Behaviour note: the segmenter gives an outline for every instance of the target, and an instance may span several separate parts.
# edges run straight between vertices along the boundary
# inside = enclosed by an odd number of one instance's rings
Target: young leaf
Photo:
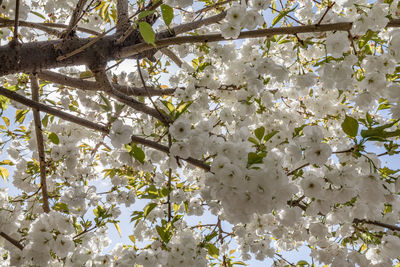
[[[6,181],[8,179],[9,173],[7,169],[3,167],[0,167],[0,175],[3,179],[4,180]]]
[[[341,125],[344,132],[351,137],[355,137],[356,136],[358,132],[358,128],[359,126],[357,120],[351,117],[346,115],[344,122]]]
[[[153,44],[151,45],[156,46],[154,42],[155,42],[155,33],[151,26],[151,25],[146,22],[140,22],[139,25],[139,30],[141,35],[146,43]]]
[[[53,132],[48,135],[49,140],[55,144],[59,144],[59,140],[58,136],[54,133]]]
[[[143,212],[145,219],[147,216],[157,205],[156,203],[155,203],[151,203],[147,205],[144,210],[144,214]]]
[[[133,145],[130,151],[130,154],[138,161],[143,164],[145,161],[145,154],[141,148],[136,145]]]
[[[218,258],[219,254],[219,249],[214,245],[210,243],[208,243],[207,246],[208,251],[209,255],[215,258]]]
[[[256,129],[255,130],[254,132],[256,137],[261,141],[263,137],[265,132],[265,128],[262,126]]]
[[[167,26],[169,26],[172,21],[172,20],[174,16],[173,8],[168,5],[164,4],[162,4],[161,7],[162,16],[164,21]]]

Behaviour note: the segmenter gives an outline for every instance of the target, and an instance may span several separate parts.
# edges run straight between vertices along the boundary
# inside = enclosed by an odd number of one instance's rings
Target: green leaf
[[[297,262],[296,266],[304,266],[309,265],[308,262],[304,261],[305,260],[301,260]]]
[[[296,9],[297,8],[297,4],[296,7],[295,7],[292,9],[284,11],[282,11],[274,18],[272,22],[272,26],[276,25],[278,22],[288,14]]]
[[[100,97],[101,97],[105,104],[106,105],[102,105],[103,109],[108,112],[109,111],[113,110],[112,109],[112,106],[108,99],[102,94],[100,92]]]
[[[57,145],[59,144],[59,139],[57,135],[58,134],[56,134],[52,132],[52,133],[49,134],[48,137],[51,142]]]
[[[0,167],[0,175],[3,179],[4,181],[8,180],[9,174],[8,170],[6,168],[2,167]]]
[[[0,165],[10,165],[11,166],[15,164],[11,161],[9,160],[8,160],[4,160],[0,162]]]
[[[213,232],[205,236],[205,242],[207,242],[211,241],[214,237],[218,236],[218,232],[217,231],[213,231]]]
[[[80,73],[80,78],[82,79],[89,78],[93,77],[93,73],[90,71],[85,71]]]
[[[114,225],[116,229],[117,230],[120,237],[122,237],[121,234],[121,230],[120,226],[116,223],[114,223]]]
[[[265,134],[264,140],[265,142],[269,141],[272,137],[278,133],[280,131],[275,130],[271,132],[266,135]]]
[[[139,31],[145,42],[151,44],[155,47],[155,33],[151,26],[151,25],[146,22],[139,22]]]
[[[249,137],[248,140],[249,141],[255,144],[255,145],[259,145],[259,141],[258,141],[254,138],[253,137]]]
[[[31,13],[45,20],[46,20],[46,17],[38,12],[32,11],[29,12]]]
[[[373,121],[371,116],[367,111],[366,116],[366,120],[369,125],[372,125]]]
[[[176,110],[175,109],[175,108],[173,104],[169,102],[164,100],[165,101],[161,101],[164,105],[169,111],[171,113]]]
[[[358,126],[359,128],[358,122],[357,120],[351,117],[346,115],[344,122],[341,125],[344,132],[351,137],[355,137],[357,135],[358,131]]]
[[[219,254],[219,250],[214,244],[208,243],[207,246],[208,251],[209,255],[215,258],[218,258]]]
[[[370,140],[385,141],[385,138],[400,136],[400,130],[397,130],[390,132],[385,131],[385,129],[390,128],[400,120],[395,120],[397,121],[380,126],[361,131],[361,135],[363,138],[367,138]]]
[[[131,148],[131,150],[129,152],[136,160],[143,164],[144,164],[145,160],[145,154],[141,148],[136,145],[133,145]]]
[[[162,16],[164,21],[167,26],[169,26],[172,21],[172,20],[174,16],[173,8],[168,5],[164,4],[162,4],[161,7]]]
[[[129,235],[129,239],[134,243],[136,242],[136,240],[134,236],[133,235]]]
[[[144,210],[144,214],[143,212],[145,219],[147,216],[157,205],[156,203],[155,203],[151,203],[147,205]]]
[[[66,203],[58,202],[53,206],[53,208],[54,210],[62,212],[69,213],[69,209],[67,204]]]
[[[258,154],[254,152],[250,152],[249,154],[248,152],[248,164],[249,166],[254,164],[258,164],[263,162],[263,159],[266,155],[266,153],[264,152]]]
[[[10,125],[10,121],[8,117],[4,117],[4,115],[2,118],[6,125],[9,126]]]
[[[236,265],[249,266],[247,264],[241,261],[236,261],[231,263],[233,264],[231,265]]]
[[[48,117],[47,113],[43,118],[42,121],[42,125],[46,128],[48,124],[49,115]]]
[[[27,112],[29,111],[27,110],[23,110],[19,109],[16,111],[15,122],[23,123],[24,120]]]
[[[256,137],[261,141],[263,137],[265,132],[265,128],[262,126],[256,129],[255,130],[254,132]]]
[[[156,11],[154,10],[144,10],[146,11],[142,11],[138,16],[138,18],[139,20],[148,16],[154,13]]]
[[[156,226],[156,228],[157,232],[162,240],[163,241],[166,243],[169,241],[168,234],[166,229],[160,226]]]

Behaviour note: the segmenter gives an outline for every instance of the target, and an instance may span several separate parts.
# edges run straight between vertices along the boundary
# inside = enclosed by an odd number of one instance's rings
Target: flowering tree
[[[400,181],[397,172],[380,163],[383,157],[392,161],[399,154],[400,86],[400,37],[397,0],[372,2],[360,0],[239,1],[145,0],[75,0],[71,1],[3,0],[0,5],[1,45],[0,49],[1,103],[3,121],[0,127],[4,154],[0,169],[1,178],[11,180],[17,194],[0,188],[0,240],[1,266],[228,266],[242,265],[253,256],[258,260],[271,259],[279,266],[313,266],[314,262],[336,266],[391,266],[400,262]],[[313,262],[290,262],[280,253],[296,249],[308,245]],[[107,229],[114,226],[132,242],[108,249]],[[134,229],[120,229],[118,222],[121,211],[129,214]],[[188,223],[188,216],[196,216],[200,222],[206,213],[213,223]],[[123,61],[130,63],[130,69],[117,71]],[[133,206],[138,199],[145,204],[143,209]],[[100,183],[108,185],[107,190],[99,190]]]

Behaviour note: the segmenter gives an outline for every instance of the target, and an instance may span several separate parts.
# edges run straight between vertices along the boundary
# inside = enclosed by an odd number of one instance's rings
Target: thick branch
[[[11,237],[5,233],[4,232],[0,232],[0,236],[2,237],[12,244],[16,247],[21,250],[23,250],[24,247],[16,240]]]
[[[67,29],[65,30],[64,35],[66,37],[70,35],[75,30],[76,26],[81,18],[83,13],[83,9],[87,1],[88,0],[79,0],[74,10],[68,25]]]
[[[29,107],[34,108],[40,111],[42,111],[60,118],[94,130],[108,133],[108,129],[104,126],[99,124],[94,123],[88,120],[80,118],[70,114],[48,106],[29,99],[5,88],[0,86],[0,95],[2,95],[13,100]]]
[[[52,108],[40,103],[38,103],[5,88],[0,86],[0,94],[15,101],[25,105],[29,107],[37,109],[60,118],[97,131],[108,134],[110,130],[105,126],[101,125],[85,119],[80,118],[65,112]],[[132,135],[131,141],[169,154],[169,148],[166,146],[158,143],[154,141],[148,140],[144,138]],[[183,160],[191,164],[207,171],[210,171],[210,166],[203,161],[192,158],[184,159]]]
[[[18,34],[19,18],[20,0],[16,0],[15,9],[14,27],[14,33],[13,40],[14,42],[18,42]]]
[[[35,128],[37,145],[39,158],[40,174],[40,181],[43,199],[43,209],[46,213],[50,212],[49,201],[48,191],[47,190],[46,173],[45,164],[46,166],[45,157],[44,144],[43,139],[41,123],[39,110],[34,108],[32,110],[33,112]],[[39,103],[39,85],[37,77],[34,75],[30,75],[31,85],[32,96],[32,100]]]
[[[130,26],[128,22],[129,22],[128,17],[128,0],[117,0],[117,26],[116,24],[117,31],[117,35],[120,35],[124,33],[128,28]]]
[[[352,22],[343,22],[339,23],[299,26],[263,29],[243,32],[236,39],[241,39],[265,37],[276,35],[307,33],[319,32],[336,31],[346,31],[350,30],[352,26]],[[183,36],[160,39],[155,42],[157,49],[171,45],[176,45],[190,43],[202,43],[224,41],[229,41],[220,34],[206,34],[208,35],[187,36]],[[125,47],[115,56],[118,58],[124,58],[141,53],[154,48],[151,44],[141,43],[129,47]],[[389,21],[387,27],[400,27],[400,19]]]
[[[55,83],[76,88],[78,89],[90,91],[100,91],[101,86],[98,82],[90,81],[78,78],[75,78],[63,75],[56,72],[49,71],[45,70],[38,73],[38,78],[45,80]],[[145,88],[132,87],[115,84],[112,84],[114,88],[122,93],[127,95],[138,96],[146,96],[148,95]],[[172,95],[176,89],[156,89],[152,87],[148,87],[148,90],[151,95],[154,96]]]

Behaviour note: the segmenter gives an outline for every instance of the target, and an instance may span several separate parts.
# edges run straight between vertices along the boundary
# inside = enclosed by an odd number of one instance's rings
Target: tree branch
[[[92,69],[96,80],[101,86],[107,94],[108,94],[119,101],[131,107],[137,111],[139,111],[151,116],[165,123],[171,122],[171,118],[166,118],[170,120],[168,120],[163,116],[155,109],[151,108],[144,104],[124,94],[119,91],[115,90],[113,86],[109,80],[104,70],[105,69]]]
[[[61,35],[62,34],[58,31],[42,25],[37,23],[27,22],[23,21],[19,21],[19,25],[21,26],[33,28],[38,29],[48,34],[53,35],[57,37],[60,37]],[[3,21],[3,19],[0,19],[0,28],[7,27],[14,24],[14,20],[7,20]]]
[[[43,209],[46,213],[50,212],[49,199],[47,188],[46,176],[46,172],[45,165],[46,165],[45,158],[44,145],[41,125],[40,114],[38,109],[33,108],[32,110],[33,112],[35,128],[37,145],[39,158],[40,174],[40,181],[43,199]],[[30,78],[31,82],[32,100],[39,103],[39,85],[37,77],[31,73]]]
[[[19,25],[21,26],[39,29],[49,34],[54,35],[58,37],[60,37],[62,33],[59,31],[50,28],[64,28],[64,29],[68,27],[68,25],[57,23],[40,23],[23,21],[19,21]],[[15,21],[16,20],[10,20],[2,18],[0,18],[0,27],[5,27],[14,25]],[[92,30],[81,27],[77,27],[76,30],[90,34],[95,35],[99,35],[101,34],[97,32]]]
[[[140,78],[145,89],[148,94],[149,99],[154,107],[154,108],[163,119],[164,124],[167,125],[168,125],[171,120],[168,116],[164,115],[158,108],[154,102],[150,93],[148,91],[148,87],[147,89],[146,83],[143,76],[141,71],[139,59],[137,59],[137,67],[139,75]]]
[[[97,131],[108,134],[109,130],[106,126],[98,124],[88,120],[80,118],[65,112],[52,108],[40,103],[38,103],[16,93],[5,88],[0,86],[0,94],[6,97],[25,105],[53,115],[60,118]],[[132,135],[131,137],[131,141],[169,154],[169,148],[166,146],[158,143],[154,141],[148,140],[144,138]],[[191,158],[183,159],[183,160],[195,166],[210,172],[210,166],[203,161],[197,159]]]
[[[308,33],[318,32],[337,31],[346,31],[350,30],[352,26],[352,22],[342,22],[338,23],[313,25],[300,26],[286,27],[263,29],[241,32],[237,39],[257,38],[278,35]],[[208,35],[187,36],[183,36],[166,38],[155,41],[157,48],[165,47],[171,45],[176,45],[190,43],[202,43],[224,41],[229,41],[220,34],[206,34]],[[140,43],[132,46],[122,48],[115,56],[118,58],[124,58],[144,52],[153,49],[153,45],[144,43]],[[387,27],[400,27],[400,19],[389,21]]]
[[[104,32],[100,38],[76,38],[69,40],[64,40],[63,52],[64,56],[59,56],[59,51],[54,48],[62,41],[57,40],[37,42],[33,42],[20,45],[18,51],[15,51],[7,45],[0,47],[0,76],[20,72],[37,72],[43,69],[90,64],[99,60],[108,61],[132,56],[135,57],[144,57],[148,53],[138,54],[141,52],[154,49],[156,51],[152,45],[146,44],[138,44],[139,38],[129,38],[123,43],[122,47],[115,45],[116,35],[110,35],[106,36]],[[239,37],[240,39],[262,37],[283,34],[290,34],[312,32],[321,32],[350,29],[352,25],[351,21],[341,23],[288,27],[256,30],[243,32]],[[224,41],[220,34],[215,34],[194,36],[166,37],[172,35],[168,30],[157,34],[158,41],[156,41],[157,49],[175,44]],[[389,21],[387,27],[400,27],[400,19]]]
[[[76,26],[81,18],[83,13],[83,9],[87,1],[88,0],[79,0],[78,3],[77,3],[72,15],[68,26],[64,32],[64,37],[68,37],[71,33],[73,33],[76,27]]]
[[[38,73],[38,78],[45,80],[55,83],[76,88],[78,89],[90,91],[100,91],[101,86],[98,82],[83,80],[85,79],[75,78],[71,77],[54,72],[45,70]],[[145,88],[132,87],[115,84],[112,86],[118,91],[126,95],[139,96],[147,96],[148,94]],[[151,87],[147,87],[148,91],[150,95],[155,96],[172,95],[176,89],[158,89]]]
[[[182,67],[183,63],[183,62],[174,52],[167,48],[162,48],[160,51],[172,60],[178,67]]]
[[[206,26],[220,21],[225,18],[227,12],[225,11],[213,16],[204,19],[195,21],[188,23],[179,25],[172,28],[172,32],[176,35],[197,29],[203,26]]]
[[[128,11],[128,0],[117,0],[117,22],[116,27],[117,31],[117,35],[121,35],[122,34],[129,28]]]
[[[393,231],[399,231],[400,233],[400,227],[395,225],[392,225],[384,223],[378,221],[362,219],[354,219],[353,222],[357,224],[360,223],[364,223],[378,226],[389,229]]]
[[[12,244],[20,250],[23,250],[24,246],[19,243],[20,242],[16,240],[11,237],[5,233],[4,232],[0,232],[0,236],[2,237]]]
[[[19,18],[20,0],[16,0],[15,5],[15,12],[14,25],[14,29],[12,42],[17,43],[18,43],[18,34]]]
[[[0,95],[2,95],[13,100],[29,107],[34,108],[40,111],[42,111],[60,118],[77,124],[97,131],[104,132],[108,133],[108,129],[104,126],[99,124],[94,123],[91,121],[77,117],[73,115],[59,110],[37,102],[29,99],[5,88],[0,85]]]

